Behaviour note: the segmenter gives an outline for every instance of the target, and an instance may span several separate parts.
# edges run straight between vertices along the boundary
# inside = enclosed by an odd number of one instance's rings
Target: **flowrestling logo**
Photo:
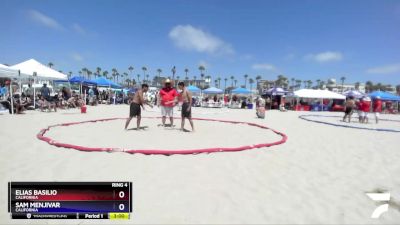
[[[390,193],[366,193],[367,196],[374,201],[382,202],[384,204],[379,205],[373,212],[372,211],[371,218],[376,219],[378,219],[383,213],[388,211],[390,198]]]

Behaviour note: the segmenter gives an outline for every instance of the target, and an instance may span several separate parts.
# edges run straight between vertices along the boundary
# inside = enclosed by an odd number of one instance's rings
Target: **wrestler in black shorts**
[[[139,104],[132,102],[130,105],[130,117],[142,116],[141,115],[141,106]]]
[[[182,104],[181,116],[184,118],[191,118],[191,108],[188,112],[187,110],[189,107],[189,103],[186,102]]]

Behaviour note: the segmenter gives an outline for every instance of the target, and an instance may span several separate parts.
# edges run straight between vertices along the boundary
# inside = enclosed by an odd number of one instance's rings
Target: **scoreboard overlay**
[[[132,212],[132,182],[8,182],[8,211],[13,219],[129,219]]]

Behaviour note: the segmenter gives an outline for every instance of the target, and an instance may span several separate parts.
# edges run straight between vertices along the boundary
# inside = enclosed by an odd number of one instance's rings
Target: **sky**
[[[31,0],[27,1],[15,0],[0,0],[0,63],[12,65],[33,58],[45,64],[52,61],[55,69],[76,74],[84,67],[94,71],[98,67],[110,72],[115,67],[120,73],[127,72],[129,66],[134,66],[133,77],[142,73],[141,67],[146,66],[151,77],[157,74],[156,70],[160,68],[165,76],[171,76],[171,67],[176,66],[178,75],[183,79],[185,67],[189,69],[189,78],[200,77],[199,64],[206,67],[205,75],[223,78],[233,76],[242,84],[246,73],[253,79],[260,74],[263,79],[274,80],[280,73],[290,79],[311,80],[337,78],[346,77],[345,83],[364,82],[368,80],[395,85],[400,84],[400,0],[339,0],[333,1],[311,0],[286,0],[281,1],[259,0],[150,0],[143,1],[129,0]]]

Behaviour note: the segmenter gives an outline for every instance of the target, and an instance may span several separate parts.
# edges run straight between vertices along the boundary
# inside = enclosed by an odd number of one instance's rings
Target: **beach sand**
[[[82,114],[76,109],[64,110],[54,113],[28,112],[24,115],[0,115],[0,139],[2,156],[0,160],[0,224],[22,224],[17,220],[10,220],[7,211],[7,181],[133,181],[133,212],[130,221],[99,221],[95,220],[57,221],[23,221],[33,224],[130,224],[188,224],[241,224],[245,223],[262,224],[268,223],[281,224],[395,224],[400,222],[400,154],[399,147],[400,133],[346,128],[310,122],[298,118],[299,115],[310,114],[343,116],[343,113],[317,112],[291,112],[267,111],[266,119],[256,119],[254,110],[193,108],[193,117],[242,121],[261,124],[285,133],[289,138],[283,145],[237,152],[228,152],[192,155],[175,155],[171,156],[97,152],[86,152],[56,147],[37,139],[36,135],[41,129],[54,124],[127,116],[129,109],[127,105],[88,107],[88,114]],[[241,124],[231,124],[203,121],[194,121],[197,131],[193,133],[158,127],[160,120],[143,118],[142,126],[149,126],[145,131],[123,131],[124,121],[120,120],[55,128],[47,134],[54,139],[88,146],[109,145],[124,148],[148,148],[173,149],[183,146],[188,149],[223,146],[228,147],[278,141],[281,137],[269,131]],[[366,192],[388,191],[391,195],[389,210],[378,219],[370,219],[371,214],[379,204],[368,198]],[[378,125],[365,125],[371,127],[382,127],[400,130],[400,122],[383,122]],[[159,116],[159,109],[155,108],[142,112],[143,116]],[[400,120],[400,116],[383,115],[382,118]],[[322,118],[339,124],[338,118]],[[180,120],[175,120],[176,128],[180,127]],[[130,127],[135,127],[136,120],[132,120]],[[186,121],[186,128],[190,128]]]

